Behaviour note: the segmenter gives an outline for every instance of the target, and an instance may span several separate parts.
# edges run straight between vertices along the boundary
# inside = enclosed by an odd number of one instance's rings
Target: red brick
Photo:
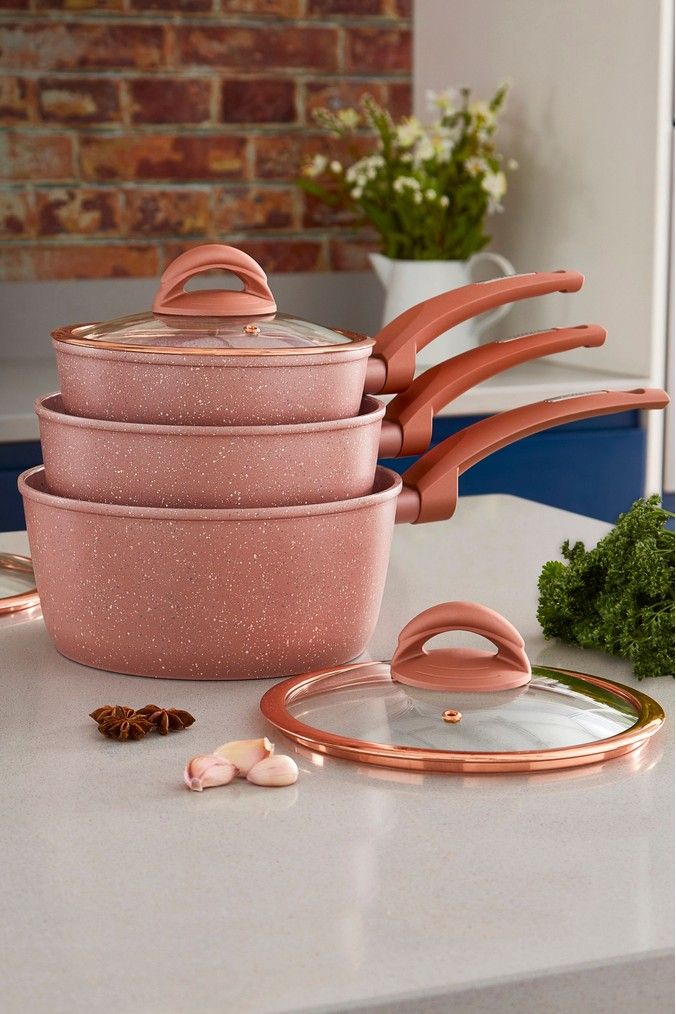
[[[255,178],[267,179],[296,180],[301,174],[305,163],[317,153],[325,154],[329,152],[335,159],[352,162],[359,154],[365,154],[373,145],[373,139],[365,135],[350,139],[342,139],[330,138],[326,135],[312,135],[305,133],[282,136],[257,136],[256,141]],[[355,155],[348,155],[350,149],[356,151]]]
[[[210,118],[211,81],[200,78],[190,80],[184,79],[146,78],[128,82],[132,123],[207,123]]]
[[[314,271],[324,267],[323,245],[318,241],[287,239],[280,239],[270,240],[238,240],[237,245],[255,259],[264,269],[266,273],[281,272]]]
[[[347,49],[346,62],[349,70],[380,74],[390,72],[407,72],[411,70],[411,32],[403,29],[385,29],[377,27],[346,28],[346,43]]]
[[[132,10],[140,10],[195,13],[211,12],[213,9],[213,0],[130,0],[130,5]]]
[[[205,190],[175,189],[144,189],[126,191],[127,222],[130,234],[157,235],[195,235],[204,236],[209,232],[212,222],[209,191]]]
[[[73,152],[71,139],[63,134],[24,133],[16,131],[0,135],[0,171],[4,178],[12,180],[48,180],[59,181],[73,177]]]
[[[304,192],[302,196],[303,204],[302,226],[306,228],[325,228],[334,226],[339,227],[353,226],[355,221],[355,213],[351,208],[339,205],[328,205],[315,196]]]
[[[34,232],[34,208],[29,194],[21,191],[6,191],[0,193],[0,236],[13,238],[29,236]]]
[[[330,79],[322,81],[311,81],[306,84],[306,98],[305,105],[308,122],[313,122],[312,113],[315,109],[326,107],[334,111],[350,107],[358,108],[361,97],[366,94],[370,95],[383,105],[386,100],[386,92],[385,87],[382,83],[369,81],[349,81]]]
[[[0,81],[0,121],[5,124],[17,123],[31,119],[33,104],[33,82],[26,79],[14,77],[2,77]]]
[[[120,225],[120,198],[117,191],[102,189],[64,188],[52,188],[37,191],[37,222],[39,235],[54,236],[62,234],[95,234],[118,233]]]
[[[387,86],[387,107],[394,119],[398,120],[405,116],[411,116],[413,109],[413,105],[412,86],[410,80],[399,82],[390,82]]]
[[[336,29],[323,27],[269,26],[263,27],[183,26],[176,29],[181,64],[187,65],[214,66],[251,71],[296,68],[330,70],[337,69],[338,34]]]
[[[112,180],[177,180],[242,179],[244,175],[245,143],[243,138],[226,135],[205,135],[183,136],[167,133],[113,137],[93,135],[81,139],[81,160],[82,174],[85,179]]]
[[[393,14],[398,17],[410,19],[412,17],[413,9],[413,0],[389,0],[388,6],[391,8]]]
[[[40,10],[49,10],[75,12],[95,10],[96,11],[120,11],[124,10],[124,0],[35,0],[35,6]]]
[[[36,245],[5,244],[0,250],[0,278],[7,281],[81,279],[120,277],[153,277],[159,275],[159,260],[157,248],[150,245],[125,243],[117,245],[94,244],[90,243],[77,244],[47,243]]]
[[[6,24],[0,27],[0,62],[5,68],[32,69],[109,69],[130,67],[141,69],[153,69],[163,65],[164,29],[161,25],[45,22],[40,23],[24,23]]]
[[[0,0],[0,9],[5,10],[10,10],[21,11],[28,10],[30,6],[30,0]]]
[[[120,118],[120,107],[116,83],[106,79],[83,79],[52,78],[41,80],[38,85],[38,108],[41,119],[47,122],[76,123],[94,123],[101,124],[118,122]]]
[[[297,118],[295,84],[290,80],[256,78],[243,80],[227,80],[222,82],[222,121],[230,123],[276,122],[292,122]]]
[[[308,12],[309,16],[317,15],[321,17],[336,15],[379,15],[383,13],[383,5],[382,0],[308,0]]]
[[[334,238],[330,239],[329,256],[330,269],[341,271],[361,271],[370,269],[370,264],[368,258],[368,253],[378,250],[380,246],[378,238],[366,235],[342,238]]]
[[[218,229],[230,232],[257,229],[269,230],[294,228],[297,223],[296,214],[296,204],[299,196],[295,188],[243,188],[221,188],[216,195],[215,225]]]
[[[221,9],[223,13],[236,13],[253,14],[257,16],[273,16],[285,18],[301,17],[303,13],[303,0],[221,0]]]

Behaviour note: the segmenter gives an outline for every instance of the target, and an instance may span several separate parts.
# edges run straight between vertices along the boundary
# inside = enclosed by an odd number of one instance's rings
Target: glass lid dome
[[[76,345],[133,352],[189,354],[207,354],[273,355],[303,353],[320,353],[373,344],[372,338],[322,326],[300,318],[278,312],[264,272],[254,260],[242,251],[219,244],[209,244],[189,251],[179,256],[165,271],[151,311],[121,317],[107,322],[74,325],[55,329],[52,335],[55,340]],[[217,269],[235,274],[244,284],[243,290],[215,289],[185,290],[185,285],[193,276]]]
[[[476,603],[451,602],[424,611],[403,629],[392,663],[376,662],[356,663],[292,679],[274,687],[263,696],[260,708],[267,719],[293,740],[313,750],[356,761],[388,767],[468,773],[492,773],[545,770],[584,765],[609,759],[636,749],[658,730],[665,717],[659,705],[646,695],[611,681],[561,669],[541,667],[530,668],[519,633],[502,616]],[[468,630],[490,639],[498,649],[496,653],[471,649],[424,649],[424,641],[446,630]]]

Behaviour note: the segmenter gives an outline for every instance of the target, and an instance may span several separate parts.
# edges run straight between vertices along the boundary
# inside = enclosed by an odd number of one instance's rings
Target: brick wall
[[[351,105],[367,90],[399,116],[410,111],[410,0],[104,0],[100,4],[84,0],[0,0],[0,121],[3,125],[0,140],[0,278],[14,280],[155,276],[182,249],[201,241],[220,240],[243,246],[271,272],[363,268],[367,241],[346,219],[303,196],[293,182],[305,157],[335,144],[315,129],[310,112],[318,105]]]

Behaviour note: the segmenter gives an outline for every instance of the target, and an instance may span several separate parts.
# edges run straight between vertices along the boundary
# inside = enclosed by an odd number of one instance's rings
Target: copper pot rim
[[[51,406],[49,402],[58,398],[62,406],[62,396],[60,392],[53,392],[36,399],[34,405],[37,416],[50,422],[75,428],[142,435],[225,437],[274,437],[278,435],[295,435],[353,429],[371,425],[384,417],[386,406],[371,394],[363,396],[359,415],[343,419],[285,424],[229,425],[220,426],[141,423],[101,419],[70,414]]]
[[[224,348],[182,348],[175,346],[151,346],[75,337],[74,332],[82,328],[91,326],[99,322],[80,322],[58,327],[51,332],[52,339],[61,345],[69,347],[71,351],[84,350],[98,354],[106,352],[126,353],[131,356],[180,356],[209,358],[238,357],[248,359],[277,359],[281,357],[310,357],[320,355],[341,356],[341,358],[353,358],[353,353],[360,354],[365,352],[369,355],[375,343],[375,339],[357,332],[341,328],[331,328],[349,339],[349,343],[342,345],[326,345],[268,349]]]
[[[567,674],[614,693],[632,705],[636,712],[636,722],[628,729],[611,737],[583,744],[547,750],[503,751],[447,751],[372,742],[320,730],[297,719],[288,711],[288,705],[312,695],[312,689],[341,672],[348,672],[378,663],[358,662],[299,675],[280,682],[265,693],[260,702],[260,709],[265,718],[291,740],[312,751],[355,762],[398,769],[471,774],[521,773],[576,767],[615,758],[641,747],[661,728],[665,720],[664,710],[657,702],[642,692],[610,680],[561,667],[534,667],[534,672],[540,669]]]
[[[398,497],[403,485],[401,475],[380,465],[376,467],[374,479],[374,491],[363,496],[345,500],[301,505],[249,508],[217,508],[213,509],[134,506],[83,501],[58,496],[49,492],[46,487],[44,465],[37,465],[23,472],[18,479],[19,491],[24,499],[52,508],[83,514],[90,514],[134,520],[143,520],[201,522],[287,520],[327,515],[337,515],[375,507]]]

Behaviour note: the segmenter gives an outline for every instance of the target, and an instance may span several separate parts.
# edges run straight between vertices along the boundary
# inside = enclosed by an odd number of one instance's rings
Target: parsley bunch
[[[665,522],[675,516],[662,508],[658,495],[636,501],[628,513],[620,515],[613,530],[588,551],[581,541],[571,545],[568,539],[562,546],[562,555],[567,562],[549,561],[544,566],[538,582],[540,596],[537,616],[546,638],[555,638],[584,647],[602,650],[630,661],[638,679],[674,673],[674,533],[665,528]]]

